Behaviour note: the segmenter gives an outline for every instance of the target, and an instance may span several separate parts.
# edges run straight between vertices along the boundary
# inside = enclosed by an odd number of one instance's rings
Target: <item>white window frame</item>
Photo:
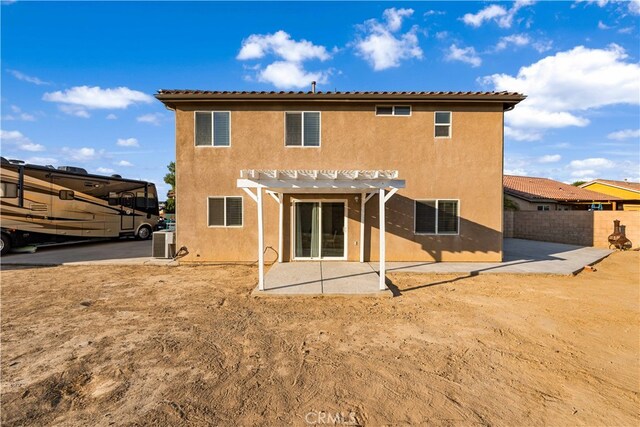
[[[207,215],[206,219],[208,228],[242,228],[244,225],[244,196],[207,196],[206,202],[207,206]],[[242,225],[227,225],[227,198],[241,198]],[[209,225],[210,211],[209,199],[224,199],[223,209],[224,221],[225,225]]]
[[[322,111],[313,111],[305,110],[303,111],[285,111],[283,116],[284,130],[284,144],[285,148],[320,148],[322,144]],[[316,146],[304,145],[304,113],[319,113],[319,144]],[[286,134],[287,130],[286,123],[286,114],[290,114],[293,113],[302,113],[301,139],[301,145],[286,145]]]
[[[550,205],[537,205],[537,211],[550,211]]]
[[[348,221],[349,203],[348,199],[335,198],[307,199],[291,198],[290,217],[290,259],[294,261],[321,261],[325,260],[329,261],[346,260],[348,259]],[[296,238],[295,234],[296,220],[295,210],[296,204],[306,202],[315,203],[319,203],[319,213],[318,211],[319,220],[322,221],[322,203],[332,203],[330,202],[344,203],[344,257],[322,257],[322,237],[320,234],[319,245],[319,255],[317,258],[305,257],[295,257]]]
[[[194,134],[194,147],[199,148],[231,148],[232,144],[232,137],[231,110],[197,110],[193,112]],[[212,114],[217,112],[220,113],[229,113],[229,145],[214,145],[214,137],[215,133],[214,124],[214,114]],[[211,145],[197,145],[196,141],[197,137],[197,132],[196,113],[211,113],[211,128],[212,132],[211,141]]]
[[[380,117],[411,117],[412,115],[413,110],[412,105],[401,104],[395,105],[384,104],[380,104],[375,106],[375,116]],[[395,113],[396,107],[408,107],[409,109],[409,115],[398,115]],[[392,109],[392,113],[390,114],[378,114],[378,107],[391,107]]]
[[[431,235],[452,236],[456,236],[460,234],[460,199],[450,198],[443,198],[439,199],[418,199],[414,200],[414,235]],[[417,202],[431,202],[436,201],[435,228],[434,227],[435,232],[431,233],[425,232],[416,232],[417,214]],[[448,202],[449,201],[455,201],[457,204],[457,209],[456,213],[457,221],[457,232],[438,232],[438,221],[439,205],[440,201]]]
[[[452,124],[453,120],[453,112],[451,111],[434,111],[434,138],[439,139],[451,139],[453,130]],[[449,117],[450,119],[448,124],[449,128],[449,135],[447,136],[436,136],[436,127],[439,126],[444,126],[447,124],[440,124],[436,123],[436,114],[438,113],[449,113]]]

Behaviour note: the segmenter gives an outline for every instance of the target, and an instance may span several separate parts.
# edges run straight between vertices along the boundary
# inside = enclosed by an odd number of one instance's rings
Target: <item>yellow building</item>
[[[620,198],[622,201],[618,203],[618,210],[640,210],[640,183],[600,179],[597,179],[581,185],[580,187],[600,193]]]

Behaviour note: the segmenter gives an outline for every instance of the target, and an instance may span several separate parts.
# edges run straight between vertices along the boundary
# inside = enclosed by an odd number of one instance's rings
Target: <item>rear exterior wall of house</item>
[[[503,111],[500,103],[413,103],[410,116],[376,116],[375,104],[362,102],[238,102],[182,103],[176,110],[176,171],[177,247],[186,246],[189,253],[182,261],[249,262],[257,260],[257,204],[235,184],[243,169],[396,170],[407,185],[388,200],[386,214],[386,253],[388,261],[500,261],[502,257],[502,221]],[[288,195],[284,197],[283,261],[292,260],[292,200],[296,198],[347,199],[347,260],[358,261],[360,250],[360,205],[355,195],[329,194],[325,195]],[[435,199],[458,200],[459,228],[456,235],[421,235],[414,232],[415,200],[431,200]],[[194,111],[230,111],[230,147],[194,146]],[[285,112],[308,111],[320,112],[321,132],[319,147],[285,147]],[[208,227],[207,198],[217,196],[242,196],[243,223],[241,227]],[[365,238],[365,261],[378,261],[378,195],[366,203]],[[278,204],[266,194],[263,198],[264,214],[265,246],[275,249],[266,253],[265,261],[275,260],[278,246]],[[452,111],[451,138],[434,137],[434,111]]]

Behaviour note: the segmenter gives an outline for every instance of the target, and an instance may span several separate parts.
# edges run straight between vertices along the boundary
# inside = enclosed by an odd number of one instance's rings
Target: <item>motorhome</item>
[[[81,168],[66,166],[57,167],[26,164],[20,161],[1,158],[0,195],[1,254],[5,255],[13,247],[34,243],[67,241],[71,240],[131,236],[141,239],[149,239],[159,220],[158,200],[155,185],[149,182],[122,178],[118,175],[107,176],[91,174]]]

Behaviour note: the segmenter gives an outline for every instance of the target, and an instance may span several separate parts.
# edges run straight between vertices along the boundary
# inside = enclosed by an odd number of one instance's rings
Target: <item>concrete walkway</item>
[[[480,274],[525,274],[570,275],[580,271],[584,266],[593,264],[608,256],[612,250],[518,239],[504,239],[504,263],[439,262],[387,262],[387,273],[447,273],[475,275]],[[262,296],[277,295],[360,294],[391,296],[391,291],[379,291],[378,263],[338,262],[292,262],[273,265],[265,276],[265,291],[261,292],[256,289],[253,294]]]
[[[593,264],[601,260],[614,251],[605,249],[519,239],[504,239],[504,261],[500,263],[488,263],[448,262],[444,263],[432,262],[387,262],[387,273],[402,272],[433,273],[497,274],[495,273],[518,274],[570,275],[581,271],[584,266]],[[378,263],[371,263],[373,269],[378,270]]]

